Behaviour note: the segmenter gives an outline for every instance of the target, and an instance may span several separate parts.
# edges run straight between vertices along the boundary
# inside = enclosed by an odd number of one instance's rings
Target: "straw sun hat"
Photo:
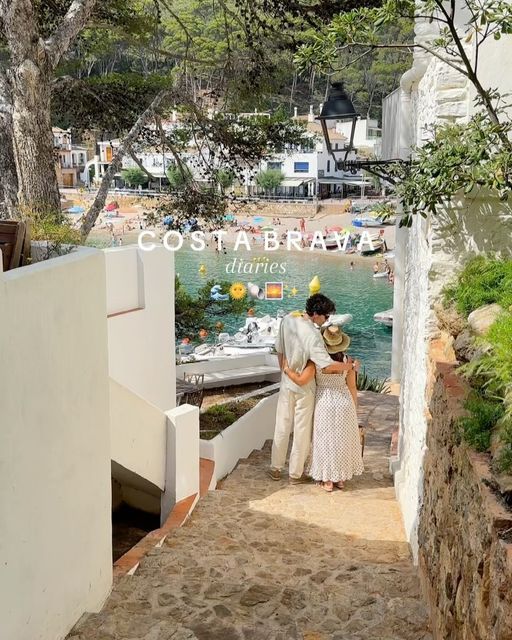
[[[333,354],[340,352],[344,352],[350,345],[350,337],[342,331],[339,326],[331,325],[322,331],[322,334],[328,353]]]

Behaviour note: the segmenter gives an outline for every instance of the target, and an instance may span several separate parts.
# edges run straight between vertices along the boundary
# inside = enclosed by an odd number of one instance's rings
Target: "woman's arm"
[[[292,381],[300,386],[303,386],[309,382],[314,378],[316,371],[315,364],[311,361],[309,361],[301,374],[299,374],[290,369],[286,361],[283,371]]]
[[[358,400],[356,382],[356,374],[355,370],[351,370],[347,373],[346,380],[347,386],[352,396],[356,409],[357,411],[358,405]]]
[[[353,370],[358,371],[359,369],[359,360],[352,360],[349,356],[346,362],[341,363],[341,362],[334,361],[326,367],[322,368],[322,373],[331,374],[337,374],[342,373],[346,371],[348,372]]]

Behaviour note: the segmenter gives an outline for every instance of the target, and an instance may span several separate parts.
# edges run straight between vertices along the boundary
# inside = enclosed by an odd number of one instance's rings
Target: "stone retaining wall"
[[[318,210],[318,205],[315,201],[300,203],[295,203],[274,201],[268,202],[262,200],[255,202],[250,202],[246,204],[237,204],[236,212],[241,215],[251,216],[292,217],[299,217],[310,218],[314,217]]]
[[[467,390],[455,371],[456,364],[446,357],[447,349],[438,340],[431,350],[430,404],[427,414],[427,432],[424,471],[423,504],[420,512],[418,533],[420,570],[424,591],[430,606],[434,636],[439,640],[510,640],[512,636],[512,515],[497,499],[491,489],[492,479],[487,455],[475,453],[457,441],[455,422],[462,412],[462,404]]]

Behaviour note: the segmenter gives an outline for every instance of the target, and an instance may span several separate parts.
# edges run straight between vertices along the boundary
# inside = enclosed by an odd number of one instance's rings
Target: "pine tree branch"
[[[129,155],[139,168],[142,171],[151,179],[149,180],[156,180],[156,178],[143,164],[137,156],[133,149],[134,148],[130,145],[127,150]]]
[[[162,104],[171,94],[170,90],[166,89],[159,92],[147,109],[141,114],[128,133],[124,138],[116,151],[104,175],[94,201],[85,216],[80,229],[82,240],[86,239],[93,227],[105,203],[111,183],[115,175],[121,169],[123,157],[128,153],[130,148],[137,138],[145,124],[151,119]]]
[[[56,67],[63,55],[69,48],[73,41],[85,26],[98,0],[73,0],[60,25],[51,37],[45,43],[46,48],[52,68]]]
[[[430,47],[422,43],[411,43],[397,44],[391,43],[375,44],[371,44],[363,42],[359,42],[355,41],[350,44],[354,46],[369,47],[369,51],[377,49],[410,49],[419,48],[430,54],[457,71],[466,77],[470,76],[464,68],[456,64]]]

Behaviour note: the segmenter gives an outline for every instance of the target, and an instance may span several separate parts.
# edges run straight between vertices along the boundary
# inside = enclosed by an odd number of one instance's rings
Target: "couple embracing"
[[[335,311],[334,302],[320,293],[307,298],[305,313],[299,315],[291,314],[283,318],[275,346],[282,372],[270,469],[267,474],[274,480],[280,480],[286,459],[290,435],[293,429],[293,442],[289,460],[289,479],[292,484],[298,484],[314,480],[321,483],[325,490],[331,492],[334,486],[343,489],[343,482],[364,471],[358,430],[356,376],[358,364],[344,354],[351,340],[335,324],[321,330]]]

